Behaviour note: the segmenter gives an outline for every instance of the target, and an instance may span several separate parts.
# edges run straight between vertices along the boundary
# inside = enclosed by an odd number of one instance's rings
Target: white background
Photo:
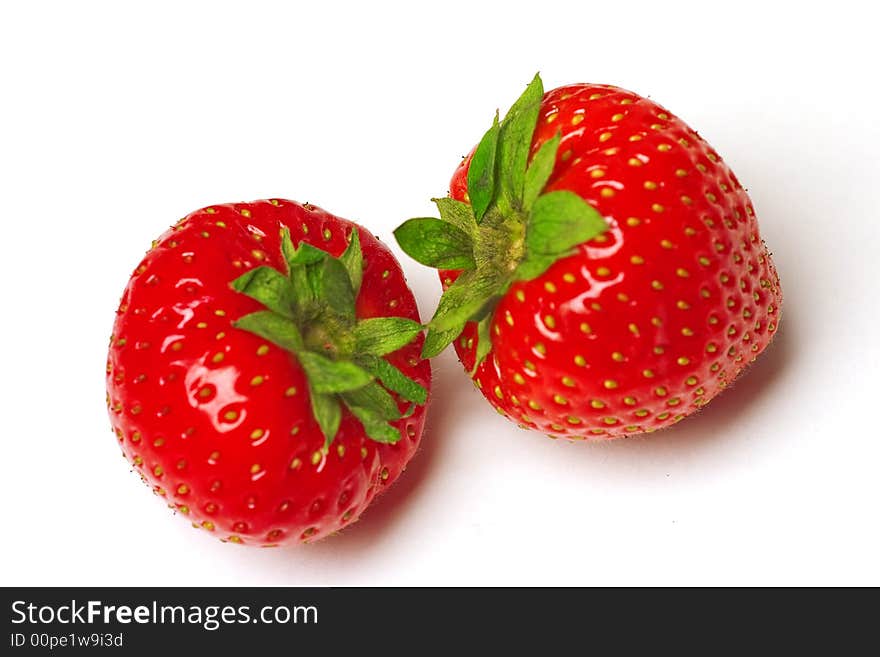
[[[544,2],[528,5],[445,1],[427,8],[421,3],[196,3],[3,2],[0,19],[0,221],[3,228],[0,408],[0,583],[5,585],[713,584],[880,584],[880,440],[878,436],[880,131],[876,36],[861,2],[807,3]],[[180,216],[205,204],[279,196],[312,202],[369,226],[388,243],[402,219],[434,213],[429,197],[444,194],[453,167],[487,127],[495,108],[506,109],[538,69],[548,88],[575,81],[610,82],[647,94],[684,118],[719,150],[749,190],[782,278],[786,311],[778,340],[743,379],[695,418],[648,438],[591,445],[557,442],[519,430],[495,414],[469,384],[450,350],[435,361],[434,400],[422,449],[398,484],[350,529],[323,542],[293,549],[263,550],[224,545],[176,518],[131,475],[108,428],[103,389],[106,340],[125,280],[152,239]],[[433,272],[403,257],[424,316],[432,312],[440,291]]]

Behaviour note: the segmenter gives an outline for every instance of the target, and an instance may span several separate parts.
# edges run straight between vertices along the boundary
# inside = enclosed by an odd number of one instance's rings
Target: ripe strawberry
[[[779,324],[781,293],[777,274],[760,236],[751,201],[734,175],[704,139],[666,109],[631,92],[609,85],[575,84],[544,93],[537,76],[503,121],[496,122],[452,176],[450,198],[435,199],[443,219],[411,219],[395,231],[402,248],[419,262],[439,268],[445,292],[430,324],[423,355],[433,356],[454,340],[457,353],[488,400],[502,413],[524,427],[568,438],[613,438],[667,427],[707,404],[767,347]]]
[[[211,206],[188,215],[158,239],[129,280],[117,312],[107,363],[107,398],[112,426],[124,453],[146,483],[174,509],[224,541],[271,546],[319,539],[356,520],[375,496],[397,478],[417,448],[423,426],[431,366],[419,356],[422,341],[416,302],[392,253],[366,230],[312,205],[283,200]]]

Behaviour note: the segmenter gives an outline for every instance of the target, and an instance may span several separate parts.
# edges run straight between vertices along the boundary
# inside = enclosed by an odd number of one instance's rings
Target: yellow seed
[[[590,403],[593,408],[597,409],[601,409],[605,407],[606,406],[604,402],[603,401],[594,399]]]
[[[568,416],[566,421],[570,424],[575,425],[581,424],[582,422],[581,418],[580,418],[573,416]]]
[[[541,410],[541,406],[535,401],[531,400],[528,402],[528,406],[533,410]]]
[[[225,354],[222,352],[217,352],[212,358],[212,362],[216,364],[221,362],[224,360]]]
[[[555,394],[553,398],[554,402],[560,405],[566,405],[568,404],[568,400],[563,396],[558,394]]]
[[[583,121],[584,119],[584,115],[582,114],[576,114],[572,117],[571,122],[572,125],[577,125]]]
[[[664,211],[664,207],[660,204],[656,203],[653,203],[651,207],[652,210],[657,213],[661,213]]]
[[[636,405],[637,401],[634,397],[630,396],[627,396],[623,398],[624,405],[625,404],[631,406]]]
[[[687,336],[689,337],[694,335],[694,331],[688,327],[684,327],[681,331],[682,335]]]
[[[654,372],[650,369],[644,369],[642,373],[643,377],[648,378],[653,378],[654,376]]]
[[[177,491],[178,494],[181,495],[187,494],[189,492],[189,488],[186,484],[182,484],[178,486]]]
[[[627,218],[626,222],[628,226],[633,227],[640,225],[641,221],[641,220],[635,217],[630,217],[628,218]]]
[[[596,269],[596,274],[599,276],[609,276],[611,273],[610,269],[606,267],[603,266]]]
[[[556,325],[554,316],[548,315],[543,318],[544,324],[548,327],[546,328],[554,329]]]
[[[625,114],[621,113],[615,113],[611,118],[612,122],[617,122],[623,119]]]
[[[525,294],[522,290],[518,290],[515,292],[515,296],[518,301],[523,302],[525,299]]]
[[[263,437],[264,433],[265,433],[263,429],[257,428],[251,432],[250,437],[252,440],[256,440],[262,437]]]
[[[635,265],[641,265],[645,263],[645,259],[643,257],[636,255],[635,255],[630,258],[630,262]]]
[[[662,397],[666,396],[667,394],[667,390],[665,387],[661,386],[656,388],[655,389],[654,391],[657,396]]]
[[[526,383],[525,379],[521,374],[517,373],[515,373],[513,377],[514,380],[516,384],[522,385]]]
[[[604,198],[609,198],[615,196],[615,189],[608,187],[603,187],[600,191],[600,196]]]
[[[671,145],[664,143],[659,145],[658,144],[657,150],[663,152],[667,152],[671,149]]]
[[[620,352],[613,352],[611,355],[612,359],[617,362],[622,362],[624,359],[624,355]]]
[[[558,290],[555,284],[549,281],[544,283],[544,287],[547,292],[554,293]]]
[[[608,140],[612,137],[612,133],[607,131],[602,133],[599,136],[599,140],[600,142],[604,142]]]
[[[533,352],[534,351],[542,355],[546,355],[546,350],[547,352],[545,345],[542,343],[536,343],[533,348]]]
[[[581,367],[585,366],[586,362],[585,358],[581,355],[575,355],[574,360],[575,364]]]
[[[586,334],[590,334],[592,332],[591,327],[586,322],[580,324],[580,331]]]
[[[573,387],[576,385],[575,380],[568,376],[565,376],[561,378],[563,385],[567,386],[568,387]]]
[[[575,282],[576,278],[573,274],[569,273],[565,273],[563,276],[563,280],[568,283],[572,283]]]
[[[696,377],[692,376],[691,376],[686,379],[686,384],[689,386],[697,385],[696,384],[698,381]]]
[[[631,166],[642,166],[642,161],[637,158],[633,157],[628,160],[628,164]]]
[[[605,176],[605,170],[602,168],[595,168],[590,171],[590,176],[593,178],[600,178]]]
[[[496,385],[493,390],[493,391],[495,395],[499,400],[503,400],[503,394],[501,390],[500,386]]]
[[[616,418],[610,417],[605,417],[607,418],[603,418],[603,422],[608,425],[613,425],[618,423],[620,421]]]
[[[607,389],[614,389],[618,387],[618,385],[617,381],[610,379],[608,379],[603,382],[603,386]]]
[[[659,290],[657,291],[664,289],[663,285],[660,281],[656,280],[651,281],[651,285],[654,290]]]
[[[260,375],[256,375],[251,379],[250,384],[252,386],[256,386],[260,385],[265,381],[264,377]]]
[[[322,459],[322,455],[320,451],[317,450],[312,453],[311,457],[311,461],[312,465],[317,465]]]
[[[264,344],[259,347],[258,348],[256,352],[258,356],[262,356],[267,354],[269,351],[269,346]]]
[[[656,182],[650,181],[645,181],[643,187],[647,190],[656,190],[658,186]]]
[[[678,357],[677,362],[680,366],[684,366],[689,364],[690,362],[689,358],[685,357]]]

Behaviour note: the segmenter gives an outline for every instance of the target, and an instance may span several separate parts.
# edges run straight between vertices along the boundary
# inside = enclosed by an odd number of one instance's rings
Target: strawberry
[[[544,93],[538,75],[501,123],[498,119],[453,174],[449,198],[435,199],[442,219],[420,218],[407,221],[394,232],[402,248],[417,261],[440,269],[444,292],[430,325],[422,355],[432,357],[451,342],[477,386],[496,409],[520,425],[558,437],[607,439],[666,428],[706,405],[766,348],[780,324],[781,293],[778,276],[760,235],[750,199],[730,169],[700,136],[665,108],[634,93],[610,85],[574,84]]]
[[[112,426],[124,454],[147,484],[175,510],[222,540],[255,545],[278,545],[317,540],[355,521],[376,495],[397,479],[419,444],[424,421],[431,366],[419,356],[422,342],[417,306],[392,253],[365,229],[312,205],[283,200],[210,206],[188,215],[157,239],[125,287],[114,325],[107,365],[107,398]]]

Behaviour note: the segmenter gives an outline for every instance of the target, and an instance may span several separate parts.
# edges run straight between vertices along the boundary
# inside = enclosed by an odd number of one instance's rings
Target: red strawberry
[[[734,175],[704,139],[666,109],[631,92],[609,85],[575,84],[544,93],[538,76],[501,123],[497,122],[454,173],[449,198],[436,199],[442,219],[411,219],[395,231],[402,248],[419,262],[440,268],[445,292],[430,325],[423,355],[433,356],[453,340],[460,358],[485,396],[499,411],[524,427],[568,438],[613,438],[667,427],[707,404],[767,347],[779,324],[781,293],[777,274],[760,235],[750,199]]]
[[[124,454],[147,484],[174,509],[223,540],[258,545],[288,544],[321,538],[356,520],[376,495],[397,478],[417,448],[423,426],[431,366],[419,356],[422,341],[417,307],[397,261],[386,247],[364,229],[311,205],[282,200],[211,206],[188,215],[158,239],[130,279],[117,312],[107,363],[107,398],[112,425]]]

